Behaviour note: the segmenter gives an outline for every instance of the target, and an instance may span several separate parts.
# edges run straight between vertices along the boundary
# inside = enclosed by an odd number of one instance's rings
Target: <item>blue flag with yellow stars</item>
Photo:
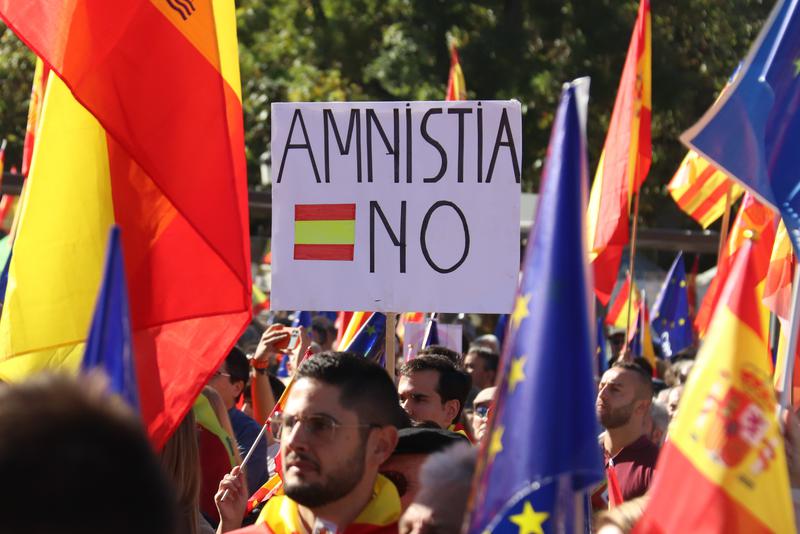
[[[384,357],[385,347],[386,315],[375,311],[360,328],[350,343],[345,349],[345,351],[355,353],[378,363],[382,362]]]
[[[122,253],[119,228],[114,224],[110,232],[103,276],[81,366],[83,373],[96,368],[102,370],[108,378],[110,392],[120,395],[134,410],[139,410],[139,399],[134,360],[132,350],[130,317],[126,278]]]
[[[481,534],[488,532],[520,534],[570,532],[583,528],[585,493],[603,479],[603,463],[597,437],[600,431],[595,412],[596,391],[593,376],[596,343],[592,291],[585,234],[588,181],[585,124],[588,95],[588,78],[565,85],[552,130],[536,218],[525,256],[521,279],[501,364],[501,379],[487,439],[482,448],[472,502],[468,533]]]
[[[682,252],[677,255],[663,284],[652,310],[651,326],[657,335],[656,343],[660,346],[662,355],[670,359],[694,343],[692,326],[689,316],[689,304],[688,291],[685,267]]]
[[[711,161],[718,168],[738,181],[781,214],[788,230],[796,253],[800,253],[800,178],[796,170],[800,167],[800,152],[797,148],[800,141],[800,9],[796,0],[779,0],[729,88],[696,125],[683,134],[681,138],[685,143]]]

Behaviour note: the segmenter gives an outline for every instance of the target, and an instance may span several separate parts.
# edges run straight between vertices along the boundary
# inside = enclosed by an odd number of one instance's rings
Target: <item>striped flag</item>
[[[651,163],[651,29],[649,0],[640,0],[640,5],[619,86],[604,146],[592,186],[588,210],[588,244],[594,275],[595,295],[604,306],[609,302],[617,277],[623,249],[629,243],[629,212],[633,195],[645,180]]]
[[[763,294],[764,280],[766,276],[776,231],[776,215],[771,209],[762,204],[751,195],[746,194],[730,231],[728,241],[718,262],[718,270],[703,298],[696,316],[694,326],[700,338],[704,336],[715,312],[720,295],[732,265],[744,242],[754,240],[753,250],[759,278],[759,295]],[[761,316],[764,326],[764,342],[767,342],[769,311],[759,297],[755,311]]]
[[[22,167],[22,173],[25,177],[28,175],[34,148],[37,128],[40,120],[46,85],[50,70],[48,66],[44,64],[41,58],[37,58],[32,86],[31,94],[24,141]]]
[[[465,79],[461,68],[457,49],[454,43],[450,43],[451,64],[446,95],[446,101],[452,101],[465,100],[467,99]]]
[[[733,181],[694,151],[689,151],[672,179],[667,186],[669,193],[681,209],[699,223],[703,228],[707,228],[724,213],[727,193],[730,189],[732,202],[739,198],[743,192],[743,188]]]
[[[352,261],[354,256],[355,228],[356,209],[355,204],[297,204],[295,208],[294,239],[294,260],[305,260]]]
[[[724,286],[717,310],[684,391],[677,414],[670,425],[669,438],[661,451],[649,493],[650,499],[643,516],[634,529],[634,534],[675,532],[738,533],[795,532],[795,525],[783,436],[776,417],[776,399],[770,379],[769,359],[761,342],[764,335],[761,322],[755,310],[760,298],[755,290],[759,282],[758,253],[751,239],[746,239],[736,257]]]
[[[251,272],[244,135],[234,0],[178,2],[74,0],[0,0],[0,18],[51,68],[20,223],[10,267],[8,292],[0,324],[0,380],[20,380],[40,369],[78,370],[100,280],[105,237],[112,223],[120,226],[129,289],[132,336],[143,422],[156,449],[162,446],[251,319]]]
[[[610,308],[606,316],[606,324],[614,327],[623,329],[627,328],[628,312],[630,306],[631,312],[631,321],[630,326],[635,328],[637,315],[639,308],[639,295],[634,282],[633,285],[633,291],[631,291],[631,278],[628,274],[626,278]],[[631,298],[633,299],[629,306],[628,302]]]

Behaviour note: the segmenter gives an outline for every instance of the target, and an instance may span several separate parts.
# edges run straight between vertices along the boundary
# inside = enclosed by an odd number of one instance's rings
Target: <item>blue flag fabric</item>
[[[800,18],[797,0],[779,0],[730,87],[695,126],[684,133],[681,140],[740,182],[762,200],[780,212],[788,229],[796,253],[800,252],[800,175],[796,172],[800,165],[800,151],[796,148],[800,142]]]
[[[670,358],[689,347],[694,343],[692,325],[689,315],[689,299],[685,266],[682,252],[677,255],[661,288],[652,310],[651,326],[657,335],[656,343],[660,346],[662,356]]]
[[[289,378],[288,362],[291,357],[287,354],[283,354],[279,363],[278,368],[276,372],[276,377],[281,378]]]
[[[596,344],[597,364],[597,374],[598,378],[601,377],[604,372],[608,370],[609,366],[605,333],[605,327],[603,318],[598,318],[596,322],[597,346]]]
[[[311,312],[307,311],[296,311],[292,323],[292,327],[299,327],[301,326],[307,329],[311,327],[312,320],[312,316]]]
[[[584,518],[583,498],[587,490],[603,479],[603,463],[597,437],[600,430],[595,413],[594,359],[596,342],[594,328],[592,285],[587,265],[586,224],[588,173],[585,133],[586,103],[588,99],[588,80],[578,80],[564,87],[552,131],[535,222],[528,246],[502,361],[498,396],[473,493],[473,506],[468,533],[573,532]]]
[[[82,373],[99,367],[108,376],[110,392],[120,395],[134,410],[139,410],[138,392],[131,340],[131,330],[126,278],[122,253],[119,228],[115,225],[111,228],[102,281],[81,367]]]
[[[8,255],[0,273],[0,304],[5,303],[5,296],[8,283],[9,272],[10,266],[11,258],[13,254],[13,249]]]
[[[344,351],[356,353],[379,364],[383,359],[385,350],[386,322],[386,315],[375,311],[362,326],[358,331],[350,343]]]
[[[496,326],[494,332],[494,334],[498,341],[501,351],[504,345],[505,337],[509,318],[509,314],[503,314],[498,317]]]
[[[422,344],[422,348],[426,348],[432,345],[439,345],[440,342],[438,332],[438,322],[436,318],[432,317],[427,324]]]

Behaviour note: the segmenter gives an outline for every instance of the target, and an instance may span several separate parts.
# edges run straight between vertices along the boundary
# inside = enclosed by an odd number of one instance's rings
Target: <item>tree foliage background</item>
[[[384,100],[442,100],[449,70],[448,38],[458,44],[470,99],[518,99],[523,106],[523,190],[536,191],[554,113],[562,83],[585,74],[592,77],[589,126],[590,160],[594,169],[602,146],[638,6],[635,0],[497,0],[475,1],[429,0],[236,0],[237,7],[249,177],[253,186],[260,183],[259,163],[268,156],[271,102],[283,101]],[[757,0],[652,0],[653,58],[653,165],[643,191],[640,217],[643,225],[652,227],[699,228],[668,198],[665,187],[685,153],[677,136],[701,116],[713,100],[757,34],[773,3]],[[0,25],[0,134],[9,140],[6,162],[10,165],[20,162],[34,58],[7,28]]]

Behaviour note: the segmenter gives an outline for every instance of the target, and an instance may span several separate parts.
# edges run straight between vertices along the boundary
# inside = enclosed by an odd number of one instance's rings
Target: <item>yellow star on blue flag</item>
[[[373,312],[361,327],[344,351],[355,353],[378,363],[385,364],[385,342],[386,316],[378,312]]]
[[[595,415],[594,363],[596,343],[594,321],[584,233],[588,179],[585,130],[587,88],[579,81],[565,87],[555,120],[541,187],[536,223],[527,246],[512,322],[500,364],[501,378],[488,434],[489,438],[476,480],[474,506],[470,514],[468,533],[549,534],[563,527],[563,532],[574,532],[585,509],[575,503],[588,498],[588,491],[604,478],[603,464],[597,437],[600,429]]]

